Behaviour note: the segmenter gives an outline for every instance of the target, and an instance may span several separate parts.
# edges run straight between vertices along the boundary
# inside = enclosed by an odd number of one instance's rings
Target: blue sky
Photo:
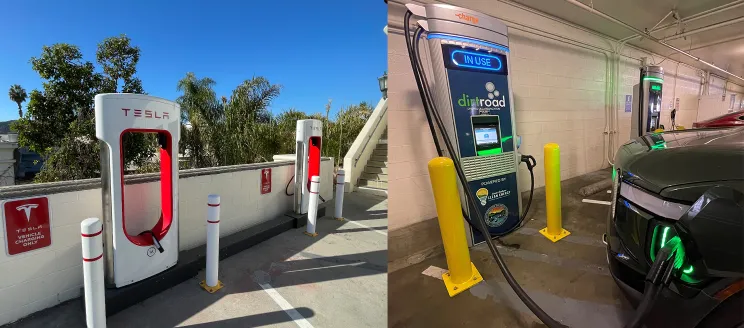
[[[383,0],[331,1],[272,0],[266,1],[202,1],[195,0],[173,1],[47,1],[11,1],[2,5],[4,14],[0,16],[0,121],[17,118],[17,105],[8,98],[7,91],[11,84],[20,84],[28,91],[42,88],[42,80],[29,64],[30,57],[40,55],[42,46],[57,43],[68,43],[78,45],[87,61],[95,62],[96,45],[105,38],[125,33],[141,50],[138,74],[148,94],[173,100],[179,96],[175,83],[188,72],[193,72],[199,77],[209,76],[217,82],[215,89],[218,95],[230,96],[232,90],[244,80],[258,74],[283,87],[281,94],[269,108],[275,113],[292,107],[309,113],[322,112],[329,98],[333,100],[333,113],[343,106],[366,101],[375,104],[380,97],[377,79],[387,68],[387,42],[383,29],[387,20],[387,7]]]

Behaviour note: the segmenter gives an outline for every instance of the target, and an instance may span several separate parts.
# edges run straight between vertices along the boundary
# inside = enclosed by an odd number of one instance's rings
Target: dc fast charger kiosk
[[[322,122],[314,119],[297,120],[296,131],[296,150],[295,173],[294,208],[295,213],[300,214],[307,214],[309,201],[311,176],[320,176],[321,149],[322,137]]]
[[[101,142],[101,165],[104,230],[104,250],[107,286],[119,288],[146,279],[177,264],[179,251],[178,226],[178,145],[180,133],[180,108],[178,104],[160,98],[136,94],[100,94],[95,97],[96,136]],[[122,142],[124,135],[129,132],[157,134],[160,165],[160,216],[157,222],[151,229],[137,233],[131,233],[126,230],[127,220],[137,220],[125,214],[124,181],[124,167]]]
[[[475,11],[449,5],[430,4],[423,7],[409,4],[407,8],[417,15],[426,18],[417,22],[426,32],[433,74],[433,99],[457,153],[445,155],[459,157],[467,181],[459,186],[474,194],[478,200],[478,204],[468,204],[462,189],[460,191],[462,203],[468,216],[473,220],[485,220],[492,235],[504,235],[518,224],[522,205],[518,185],[517,172],[520,156],[517,152],[516,134],[509,68],[509,52],[507,26],[499,20]],[[486,240],[479,232],[471,228],[468,238],[472,245]],[[474,206],[478,206],[485,218],[475,218]]]
[[[663,81],[664,74],[663,67],[659,66],[646,66],[641,68],[640,81],[638,84],[634,85],[633,92],[631,116],[631,138],[638,137],[650,132],[653,132],[660,127],[662,101]]]

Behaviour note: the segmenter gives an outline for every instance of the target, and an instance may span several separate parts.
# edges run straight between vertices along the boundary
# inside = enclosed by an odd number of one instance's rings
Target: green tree
[[[32,90],[25,115],[14,124],[14,129],[19,132],[19,143],[44,156],[45,165],[35,179],[40,182],[57,181],[97,177],[100,173],[100,148],[95,136],[95,127],[93,103],[94,96],[99,93],[127,92],[144,93],[140,80],[134,76],[139,56],[139,49],[131,46],[128,37],[122,36],[108,38],[98,44],[98,64],[105,69],[103,73],[97,72],[93,63],[84,60],[81,52],[77,46],[62,43],[43,47],[41,55],[30,60],[32,67],[44,81],[42,90]],[[150,160],[154,154],[154,137],[138,134],[124,135],[123,145],[125,166],[139,166]],[[119,80],[123,82],[119,89]]]
[[[296,152],[296,125],[298,120],[308,119],[310,117],[305,113],[297,110],[292,108],[283,112],[277,116],[276,120],[277,141],[278,139],[280,144],[276,154],[291,154]]]
[[[181,129],[180,151],[190,159],[189,167],[193,168],[214,166],[218,164],[214,154],[214,150],[209,148],[209,140],[215,137],[217,127],[224,119],[224,103],[220,104],[213,89],[215,81],[210,78],[197,78],[194,73],[189,72],[177,85],[177,90],[183,93],[177,100],[181,107],[181,118],[182,122]]]
[[[341,164],[346,153],[362,129],[369,118],[373,110],[367,102],[362,102],[357,105],[353,105],[340,109],[336,116],[334,121],[330,121],[324,122],[324,125],[328,125],[326,131],[327,131],[323,138],[322,152],[323,156],[334,157],[337,166]]]
[[[176,86],[183,93],[177,100],[182,108],[182,152],[190,158],[190,167],[205,167],[253,163],[269,160],[279,146],[279,140],[275,136],[275,122],[267,109],[273,99],[279,95],[281,87],[270,83],[265,77],[254,77],[245,81],[235,88],[229,98],[223,96],[219,101],[214,90],[215,81],[207,77],[199,78],[189,72]]]
[[[23,117],[22,107],[21,104],[26,101],[27,97],[27,94],[24,88],[17,84],[15,84],[10,87],[9,92],[9,96],[12,101],[17,103],[19,112],[19,117]]]

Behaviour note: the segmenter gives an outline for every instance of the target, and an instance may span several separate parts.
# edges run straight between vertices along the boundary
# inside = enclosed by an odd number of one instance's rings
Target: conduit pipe
[[[698,13],[681,19],[677,21],[659,26],[650,30],[648,34],[658,31],[664,30],[675,25],[679,23],[687,23],[703,18],[707,17],[727,11],[738,7],[744,5],[744,0],[738,0]],[[645,35],[633,35],[622,39],[619,41],[628,41]]]
[[[682,33],[676,34],[662,39],[660,40],[664,42],[677,39],[691,35],[714,29],[723,27],[741,22],[744,22],[744,16],[740,17],[716,23],[699,28],[691,30]]]
[[[744,78],[723,69],[713,64],[664,42],[632,26],[613,17],[588,6],[576,0],[564,0],[567,2],[585,10],[596,15],[604,18],[628,29],[674,51],[682,54],[707,66],[712,68],[741,81],[744,81]]]

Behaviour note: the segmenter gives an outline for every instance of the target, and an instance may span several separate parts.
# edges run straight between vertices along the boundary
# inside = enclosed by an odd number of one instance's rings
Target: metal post
[[[571,233],[562,228],[561,205],[560,152],[559,145],[554,143],[549,143],[544,146],[545,191],[546,201],[546,205],[547,227],[540,230],[540,233],[551,241],[556,242]]]
[[[84,284],[85,312],[87,327],[92,328],[106,328],[105,290],[104,281],[103,249],[102,236],[102,224],[100,218],[89,218],[81,222],[81,232]]]
[[[444,273],[442,277],[450,297],[454,296],[480,282],[482,278],[477,269],[471,261],[468,250],[455,172],[454,163],[450,158],[440,157],[431,160],[428,164],[429,173],[438,217],[439,224],[449,272]]]
[[[317,236],[316,229],[317,216],[318,204],[319,184],[320,180],[319,176],[312,176],[311,179],[310,191],[308,203],[308,215],[306,235],[313,237]]]
[[[342,221],[344,220],[343,214],[342,216],[343,206],[344,188],[344,184],[345,178],[344,180],[345,170],[338,170],[336,178],[336,183],[335,208],[334,219]]]
[[[210,293],[213,293],[222,288],[223,286],[222,282],[218,280],[219,254],[219,234],[220,212],[220,196],[212,194],[208,196],[207,234],[206,261],[206,279],[200,283],[200,286]]]

